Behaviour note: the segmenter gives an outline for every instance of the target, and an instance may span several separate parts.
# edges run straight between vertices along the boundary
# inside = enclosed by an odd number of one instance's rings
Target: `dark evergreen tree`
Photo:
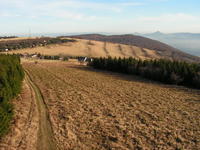
[[[145,78],[169,84],[174,84],[188,86],[198,88],[200,88],[200,64],[192,64],[184,62],[167,60],[162,59],[158,60],[145,60],[130,58],[116,58],[107,57],[109,58],[104,58],[100,57],[102,58],[94,58],[94,60],[88,64],[94,67],[94,68],[108,70],[116,72],[124,73],[129,74],[139,75]]]
[[[0,55],[0,137],[8,130],[10,119],[11,121],[12,113],[12,106],[9,101],[20,93],[22,81],[24,77],[24,74],[23,69],[20,63],[20,59],[19,56],[15,55]]]

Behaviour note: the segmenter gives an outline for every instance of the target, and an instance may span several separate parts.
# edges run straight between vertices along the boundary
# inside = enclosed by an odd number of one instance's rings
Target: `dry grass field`
[[[45,102],[46,107],[49,114],[50,122],[57,147],[63,150],[71,149],[80,150],[92,150],[96,149],[109,150],[111,149],[116,150],[136,149],[140,150],[155,149],[175,149],[179,150],[183,149],[200,150],[200,91],[187,88],[161,84],[142,79],[138,77],[106,72],[102,72],[89,68],[85,66],[75,65],[69,62],[49,61],[40,61],[36,64],[30,61],[24,61],[23,66],[29,73],[32,80],[40,90]],[[102,48],[104,44],[99,43]]]
[[[5,39],[0,39],[0,41],[7,41],[20,40],[33,39],[38,38],[36,37],[19,37],[15,38],[11,38]]]
[[[154,50],[144,49],[134,46],[125,45],[121,44],[117,44],[106,42],[91,41],[87,40],[76,39],[77,41],[78,42],[59,44],[55,45],[51,45],[44,47],[29,48],[20,50],[11,51],[8,53],[20,53],[22,54],[27,53],[32,54],[36,53],[40,53],[44,55],[60,55],[75,56],[79,56],[98,57],[106,57],[110,56],[115,57],[128,57],[132,56],[132,57],[144,59],[161,58],[161,56]]]

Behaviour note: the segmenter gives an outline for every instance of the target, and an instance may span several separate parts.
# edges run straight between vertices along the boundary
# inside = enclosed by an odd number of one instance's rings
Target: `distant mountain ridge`
[[[137,47],[152,49],[152,50],[156,50],[158,54],[165,58],[169,59],[186,61],[189,62],[200,62],[200,58],[183,52],[173,47],[158,41],[150,39],[145,37],[134,35],[129,34],[125,35],[110,35],[110,36],[98,34],[84,34],[86,35],[81,35],[71,36],[69,37],[76,38],[91,40],[94,40],[99,41],[116,43],[130,45],[139,46]]]
[[[175,37],[179,36],[179,38],[200,38],[200,33],[189,33],[185,32],[184,34],[184,32],[180,33],[182,32],[178,33],[163,33],[159,31],[156,31],[156,32],[144,34],[140,34],[140,35],[155,36],[164,36]]]
[[[191,54],[196,56],[200,56],[200,33],[168,33],[164,33],[157,31],[157,32],[145,34],[135,33],[137,35],[142,36],[156,40],[166,43],[173,46],[174,47],[178,49],[184,50],[183,51]]]

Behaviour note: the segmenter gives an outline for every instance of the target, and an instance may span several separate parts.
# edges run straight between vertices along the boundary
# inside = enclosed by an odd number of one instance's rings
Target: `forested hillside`
[[[12,111],[12,106],[10,102],[11,99],[18,95],[20,91],[23,78],[24,78],[24,74],[23,69],[20,63],[20,59],[18,56],[14,55],[0,55],[0,137],[6,133],[9,128],[9,124],[12,117],[13,112]]]
[[[55,38],[43,37],[41,38],[28,39],[18,40],[12,40],[4,41],[0,41],[0,52],[12,50],[14,50],[26,48],[32,48],[40,46],[45,46],[51,44],[59,44],[67,42],[73,42],[76,40],[71,40],[67,39]]]
[[[8,39],[17,38],[17,36],[0,36],[0,39]]]

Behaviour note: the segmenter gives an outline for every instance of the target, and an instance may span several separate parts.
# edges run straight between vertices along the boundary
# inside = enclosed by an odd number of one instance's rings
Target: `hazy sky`
[[[200,0],[0,0],[0,34],[19,33],[27,33],[30,28],[32,33],[42,33],[49,32],[53,33],[58,32],[106,32],[123,33],[146,32],[162,31],[163,32],[200,32]]]

